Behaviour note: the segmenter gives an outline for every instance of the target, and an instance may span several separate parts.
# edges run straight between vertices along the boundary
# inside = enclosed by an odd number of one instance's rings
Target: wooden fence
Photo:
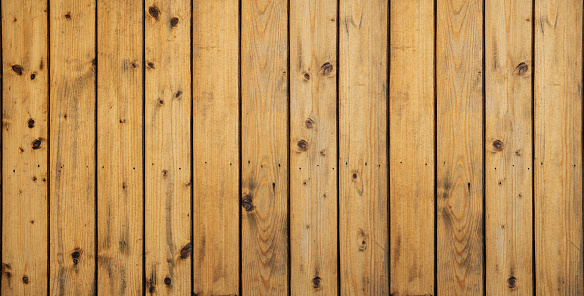
[[[21,0],[1,0],[2,64],[2,249],[1,295],[534,295],[584,295],[582,204],[583,0]]]

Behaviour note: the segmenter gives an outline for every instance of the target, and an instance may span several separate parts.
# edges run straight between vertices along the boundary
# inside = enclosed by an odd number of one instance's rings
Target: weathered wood
[[[98,193],[98,281],[99,293],[103,295],[140,295],[143,290],[142,278],[143,224],[143,98],[143,15],[141,2],[128,0],[120,1],[97,0],[98,16],[98,96],[98,141]]]
[[[437,1],[436,65],[437,77],[437,240],[437,293],[446,295],[455,294],[481,295],[483,291],[484,261],[483,168],[483,35],[483,0],[446,1]]]
[[[382,0],[360,1],[341,0],[340,5],[340,16],[339,109],[339,151],[340,155],[339,190],[339,211],[341,295],[380,295],[389,294],[389,276],[388,197],[388,128],[388,67],[388,1]]]
[[[535,86],[535,142],[534,178],[535,222],[535,245],[536,291],[537,295],[584,295],[583,279],[582,192],[582,37],[582,22],[583,2],[578,0],[559,1],[537,0],[535,4]]]
[[[288,291],[288,142],[287,136],[288,118],[288,0],[251,0],[242,2],[241,36],[242,138],[242,194],[241,198],[242,212],[242,277],[242,295],[286,295]]]
[[[51,0],[50,5],[50,295],[96,295],[97,275],[95,271],[96,251],[95,247],[96,175],[96,133],[96,97],[95,93],[96,71],[95,25],[96,3],[92,0]],[[44,141],[40,141],[41,147],[48,144]]]
[[[194,248],[193,253],[193,273],[194,293],[201,296],[212,295],[234,295],[239,294],[239,136],[239,0],[204,0],[193,2],[193,46],[193,157],[194,194],[193,217]]]
[[[4,186],[2,190],[3,199],[2,244],[2,268],[1,295],[46,295],[48,278],[47,268],[48,260],[47,246],[48,242],[48,194],[47,190],[48,176],[47,172],[48,158],[48,107],[47,32],[47,1],[28,0],[12,1],[3,0],[1,4],[2,9],[3,103],[2,118],[3,122],[2,143]]]
[[[434,0],[394,1],[390,5],[390,41],[390,108],[389,123],[390,135],[390,211],[391,273],[391,292],[395,295],[429,295],[434,293],[434,157],[434,99]]]
[[[486,287],[488,295],[533,295],[533,290],[532,181],[532,68],[532,0],[509,1],[487,0],[485,4],[485,91],[486,95],[485,118],[485,167],[486,257]]]
[[[191,195],[192,191],[191,176],[191,83],[190,37],[192,8],[189,1],[175,0],[148,0],[145,4],[145,77],[145,165],[146,169],[145,200],[145,233],[146,293],[161,295],[186,295],[192,293]]]
[[[309,1],[301,0],[291,0],[290,5],[290,72],[291,76],[290,107],[290,179],[291,291],[292,295],[334,295],[338,294],[337,233],[337,205],[338,201],[337,184],[337,57],[337,23],[338,9],[336,0]]]

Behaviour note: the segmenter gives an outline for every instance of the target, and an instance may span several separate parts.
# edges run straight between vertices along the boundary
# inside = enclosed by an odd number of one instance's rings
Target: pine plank
[[[339,184],[339,211],[341,295],[389,295],[389,263],[388,208],[388,106],[388,1],[380,0],[362,1],[340,0],[340,20],[339,104],[339,144],[340,161]]]
[[[190,37],[192,8],[189,1],[175,0],[148,0],[145,4],[145,58],[146,62],[145,95],[145,164],[146,170],[145,203],[145,245],[146,293],[157,295],[186,295],[192,293],[192,283],[191,198],[192,189],[191,178],[191,76],[191,41]]]
[[[142,258],[143,244],[143,123],[143,23],[142,2],[129,0],[120,1],[98,0],[97,4],[98,14],[98,111],[98,217],[98,279],[99,293],[103,295],[140,295],[143,290]]]
[[[535,206],[535,243],[536,295],[584,295],[583,277],[582,194],[582,39],[582,24],[583,2],[578,0],[560,1],[536,0],[535,5],[535,64],[537,68],[535,72],[535,164],[534,192]]]
[[[436,56],[437,60],[437,232],[437,293],[448,295],[481,295],[483,291],[484,262],[483,167],[483,45],[483,0],[449,0],[437,2]]]
[[[193,205],[193,265],[193,275],[194,293],[199,296],[214,295],[234,295],[239,294],[239,125],[239,0],[204,0],[193,2],[193,155],[194,196]]]
[[[241,38],[242,136],[242,194],[241,198],[242,210],[242,264],[242,295],[287,295],[288,289],[288,135],[288,0],[251,0],[242,2]]]
[[[309,1],[299,0],[291,0],[290,5],[290,89],[290,161],[291,167],[290,180],[291,291],[292,295],[338,295],[337,236],[337,205],[338,201],[337,184],[337,37],[337,24],[338,9],[336,0]]]
[[[486,271],[487,295],[533,295],[533,279],[532,176],[532,66],[532,0],[509,1],[487,0],[485,4],[485,94],[485,122],[486,126],[485,145],[485,176],[486,250],[487,254]]]
[[[40,295],[47,294],[48,272],[48,219],[47,179],[48,155],[48,111],[47,30],[47,2],[34,0],[12,1],[3,0],[1,4],[2,8],[3,104],[3,133],[2,146],[4,186],[2,190],[3,197],[2,246],[2,270],[1,295]]]
[[[390,41],[390,125],[390,215],[392,223],[390,227],[391,257],[391,290],[394,295],[429,295],[434,293],[434,131],[434,0],[398,1],[390,3]]]
[[[96,295],[97,277],[95,270],[96,248],[95,218],[96,188],[95,179],[96,159],[95,136],[96,124],[96,98],[95,93],[96,71],[95,24],[96,2],[91,0],[51,0],[50,5],[50,172],[50,295]]]

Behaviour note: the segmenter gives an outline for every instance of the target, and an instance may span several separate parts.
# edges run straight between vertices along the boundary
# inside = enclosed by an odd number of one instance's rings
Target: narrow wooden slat
[[[291,291],[292,295],[334,295],[338,294],[337,237],[337,171],[337,24],[338,9],[336,0],[320,0],[316,1],[292,0],[290,4],[290,72],[291,76],[290,131],[290,191]]]
[[[391,239],[391,290],[394,295],[429,295],[434,293],[434,110],[434,0],[401,1],[397,0],[390,3],[390,34],[391,38],[390,57],[390,160],[390,210],[391,224],[390,229]]]
[[[541,295],[584,295],[583,278],[584,274],[583,269],[582,200],[582,39],[582,23],[583,3],[579,0],[556,1],[536,0],[535,5],[535,63],[536,67],[534,87],[535,95],[535,164],[534,194],[535,204],[535,240],[536,294]]]
[[[194,293],[199,296],[214,295],[234,295],[239,294],[239,122],[239,0],[204,0],[193,2],[193,151],[194,158],[193,167],[194,184],[193,229],[194,236],[193,269]]]
[[[95,107],[96,103],[95,90],[96,74],[95,21],[96,5],[95,0],[50,0],[50,9],[50,163],[50,295],[92,295],[96,293],[97,277],[95,270],[95,241],[96,237],[95,228],[95,175],[96,163],[95,134],[96,120]],[[41,147],[47,144],[41,140]]]
[[[286,295],[288,291],[288,146],[287,132],[288,124],[288,0],[250,0],[242,2],[241,38],[242,136],[242,243],[242,295]]]
[[[485,87],[486,99],[485,171],[486,259],[486,279],[487,295],[533,295],[533,278],[532,177],[532,60],[532,0],[509,1],[487,0],[485,4]]]
[[[191,256],[192,250],[191,233],[192,221],[190,216],[191,210],[191,106],[191,50],[190,37],[192,8],[189,1],[175,0],[148,0],[145,4],[145,59],[146,63],[145,96],[145,221],[145,245],[146,293],[161,295],[186,295],[192,292]]]
[[[436,64],[437,78],[437,232],[437,294],[456,294],[481,295],[483,291],[484,250],[483,181],[483,54],[483,0],[446,0],[437,2]]]
[[[3,189],[2,254],[2,295],[46,295],[48,277],[47,270],[48,252],[47,193],[48,119],[47,22],[47,2],[34,0],[11,1],[3,0],[1,4],[2,8],[3,102],[3,134],[2,144],[4,185]]]
[[[98,223],[98,277],[99,293],[103,295],[138,295],[142,292],[143,208],[143,141],[142,137],[143,107],[143,67],[142,63],[143,51],[142,2],[129,0],[119,1],[99,0],[97,4],[98,12],[98,103]]]
[[[339,190],[339,211],[341,295],[389,295],[389,277],[388,194],[388,165],[387,160],[388,150],[387,135],[388,117],[387,113],[388,101],[388,70],[387,66],[388,54],[388,0],[357,1],[353,0],[340,0],[340,12],[339,113],[339,151],[340,155]]]

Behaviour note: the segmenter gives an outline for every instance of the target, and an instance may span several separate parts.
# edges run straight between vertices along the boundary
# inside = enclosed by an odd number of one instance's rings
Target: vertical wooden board
[[[204,0],[193,2],[193,168],[194,185],[193,226],[193,271],[194,293],[201,296],[212,295],[234,295],[239,294],[239,126],[239,0]]]
[[[242,136],[242,194],[241,198],[242,210],[242,295],[286,295],[288,291],[288,219],[288,93],[288,0],[251,0],[242,2],[241,38]]]
[[[337,233],[337,114],[337,24],[338,9],[336,0],[309,1],[301,0],[291,0],[290,5],[290,59],[291,71],[290,136],[290,190],[291,291],[292,295],[334,295],[338,294]]]
[[[95,272],[95,238],[95,191],[96,147],[95,139],[96,115],[95,111],[96,99],[95,95],[96,69],[95,26],[96,3],[92,0],[51,0],[50,6],[50,188],[50,295],[94,295],[96,291],[97,276]],[[41,141],[41,147],[47,144]]]
[[[456,294],[481,295],[483,291],[484,262],[483,257],[484,252],[483,179],[483,72],[483,2],[479,0],[450,0],[437,2],[437,35],[436,39],[437,77],[437,229],[437,290],[439,294],[449,295]]]
[[[390,210],[391,224],[390,229],[391,239],[391,290],[394,295],[429,295],[434,293],[434,119],[434,0],[398,1],[390,3],[390,41],[390,126]]]
[[[142,145],[143,121],[143,23],[142,2],[129,0],[119,1],[97,0],[98,16],[98,99],[98,158],[98,277],[99,293],[103,295],[138,295],[142,293],[143,207],[143,149]]]
[[[339,93],[340,99],[339,122],[339,159],[340,163],[339,182],[339,211],[341,295],[374,295],[389,294],[388,181],[388,165],[387,160],[388,150],[388,116],[387,112],[388,102],[388,0],[359,1],[355,0],[340,0],[340,36]]]
[[[145,165],[146,169],[145,204],[145,232],[146,292],[158,295],[186,295],[192,292],[191,255],[192,251],[191,232],[191,150],[191,62],[190,58],[191,44],[190,36],[192,8],[189,1],[177,0],[147,0],[145,7],[145,57],[146,61],[145,100]]]
[[[541,295],[584,295],[583,276],[582,195],[582,27],[583,2],[579,0],[560,1],[537,0],[535,4],[535,64],[537,68],[535,72],[535,162],[534,166],[535,172],[535,240],[536,294]]]
[[[47,123],[48,113],[47,28],[47,2],[34,0],[12,1],[2,1],[3,89],[3,134],[2,144],[4,185],[3,189],[2,254],[2,281],[1,291],[3,295],[40,295],[47,294],[48,275],[47,270],[48,253],[47,194],[48,128]]]
[[[532,38],[532,0],[511,1],[487,0],[485,4],[485,91],[486,95],[485,128],[485,171],[486,259],[486,279],[487,295],[533,295],[533,280],[532,175]]]

